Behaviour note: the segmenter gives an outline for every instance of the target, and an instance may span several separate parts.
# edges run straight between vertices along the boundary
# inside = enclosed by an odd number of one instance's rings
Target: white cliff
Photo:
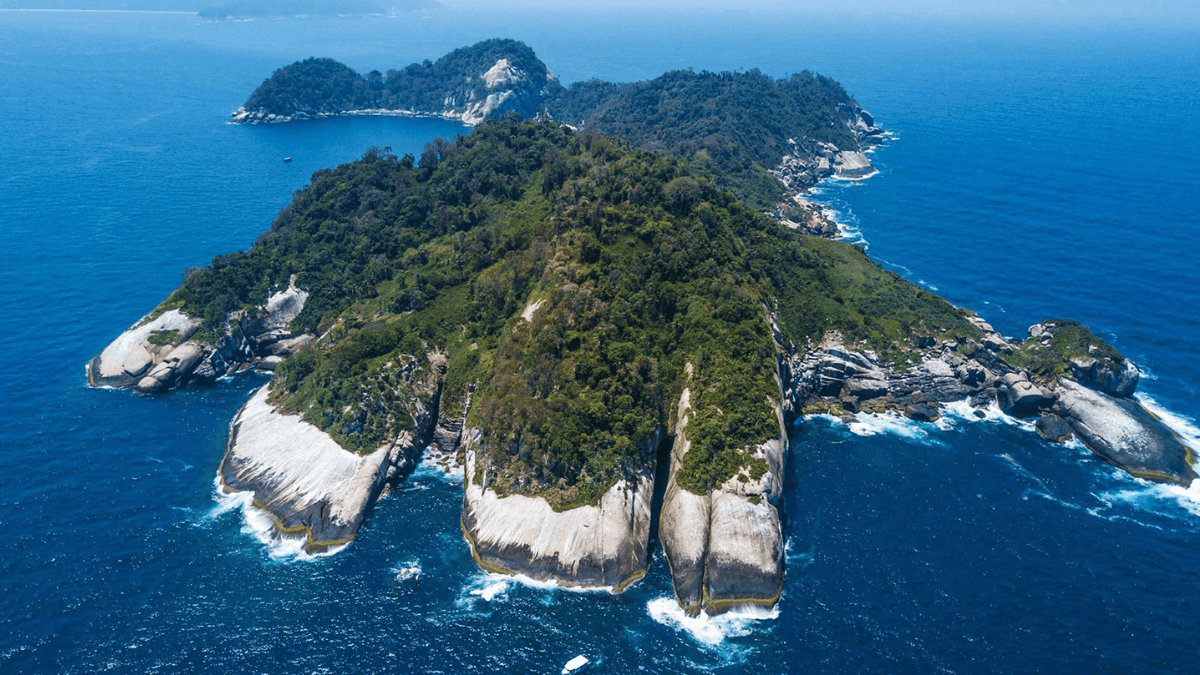
[[[219,470],[222,483],[228,491],[253,491],[255,506],[274,516],[282,535],[306,535],[309,550],[345,543],[355,535],[367,510],[381,490],[391,467],[401,459],[402,443],[391,444],[364,456],[345,450],[327,434],[296,415],[282,413],[268,401],[268,384],[253,395],[234,419],[228,450]]]
[[[500,496],[493,490],[475,481],[476,451],[472,446],[478,443],[480,432],[467,428],[464,432],[466,456],[462,526],[477,563],[488,571],[523,575],[569,586],[607,587],[617,593],[644,575],[647,565],[653,483],[649,476],[640,476],[634,485],[620,480],[602,496],[599,503],[557,512],[542,498],[519,495]]]

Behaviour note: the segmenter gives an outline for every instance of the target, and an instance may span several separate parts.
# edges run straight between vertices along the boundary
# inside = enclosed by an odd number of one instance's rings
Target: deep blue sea
[[[669,69],[760,69],[777,77],[808,68],[838,79],[897,138],[873,155],[881,174],[861,184],[827,183],[816,197],[836,209],[880,263],[979,313],[1010,336],[1047,317],[1084,320],[1143,367],[1145,400],[1200,444],[1200,185],[1195,166],[1200,150],[1200,32],[1195,27],[963,21],[728,13],[688,16],[682,10],[660,14],[542,14],[207,23],[186,15],[0,12],[0,673],[554,673],[577,652],[593,658],[596,672],[947,673],[1200,673],[1200,489],[1167,489],[1129,478],[1076,447],[1052,446],[1011,419],[971,423],[951,415],[939,426],[865,417],[853,426],[815,418],[796,428],[787,473],[787,583],[776,612],[766,618],[684,621],[674,610],[666,565],[656,552],[648,578],[620,596],[532,587],[477,571],[458,530],[461,487],[423,468],[379,504],[351,546],[331,557],[305,558],[262,544],[236,504],[217,500],[214,481],[233,413],[261,380],[251,375],[153,398],[85,387],[84,363],[176,287],[185,268],[250,244],[316,169],[355,159],[371,144],[416,154],[430,138],[468,131],[445,120],[362,118],[259,127],[227,126],[227,117],[274,68],[310,55],[336,57],[359,69],[398,67],[495,35],[526,40],[564,81],[646,79]]]

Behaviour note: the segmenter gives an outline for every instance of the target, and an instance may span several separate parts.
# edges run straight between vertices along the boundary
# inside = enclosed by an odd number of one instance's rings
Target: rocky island
[[[254,491],[255,505],[274,516],[280,536],[303,536],[312,551],[349,542],[378,495],[407,472],[431,443],[463,466],[462,528],[477,563],[485,569],[619,591],[646,573],[654,519],[681,607],[692,614],[776,603],[783,584],[782,486],[790,426],[805,415],[879,412],[935,420],[943,403],[964,400],[1032,419],[1051,442],[1076,436],[1103,459],[1147,480],[1187,484],[1195,478],[1192,451],[1132,398],[1138,369],[1078,322],[1059,320],[1036,324],[1025,340],[1007,341],[980,318],[878,267],[860,248],[800,224],[776,207],[778,198],[837,170],[863,171],[856,153],[880,136],[871,118],[832,81],[808,74],[778,81],[759,74],[673,74],[637,86],[588,83],[564,89],[522,56],[489,53],[471,66],[498,82],[529,82],[525,93],[456,99],[452,107],[488,117],[468,136],[430,143],[420,159],[371,150],[356,162],[317,172],[250,250],[217,257],[96,357],[88,367],[91,383],[155,392],[255,367],[276,373],[236,416],[219,476],[226,490]],[[798,91],[790,128],[737,144],[742,118],[766,126],[751,110],[680,128],[661,120],[686,113],[663,101],[689,100],[707,88],[716,105],[745,106],[765,87]],[[335,69],[356,92],[356,75]],[[490,87],[486,76],[462,86]]]

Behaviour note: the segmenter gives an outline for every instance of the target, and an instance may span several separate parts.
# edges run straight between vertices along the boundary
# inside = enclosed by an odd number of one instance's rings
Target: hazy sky
[[[1200,20],[1200,0],[440,0],[450,9],[465,11],[533,10],[547,12],[568,12],[573,10],[632,12],[646,10],[697,12],[747,12],[844,14],[854,16],[898,15],[937,18],[1006,17],[1033,20],[1044,18],[1057,20],[1094,19],[1140,20],[1171,25],[1180,22],[1190,23]],[[0,0],[0,8],[149,9],[195,11],[205,7],[223,4],[231,0]],[[404,0],[378,0],[379,5],[402,4]]]

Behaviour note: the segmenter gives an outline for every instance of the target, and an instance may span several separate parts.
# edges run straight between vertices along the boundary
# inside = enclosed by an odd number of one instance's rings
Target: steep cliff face
[[[783,558],[784,544],[779,508],[787,443],[781,409],[779,413],[779,437],[747,449],[749,456],[761,463],[758,472],[745,466],[718,487],[703,494],[696,494],[680,484],[679,477],[692,446],[687,424],[694,415],[690,390],[686,387],[678,402],[678,416],[670,458],[670,469],[659,522],[659,535],[670,566],[677,601],[690,614],[705,612],[711,615],[746,605],[774,605],[781,593],[784,575]]]
[[[487,485],[487,472],[476,480],[476,455],[472,445],[481,435],[468,428],[465,441],[466,457],[462,527],[477,563],[489,571],[522,574],[539,580],[551,580],[568,586],[605,587],[617,593],[644,575],[647,568],[653,485],[651,476],[642,475],[631,481],[619,480],[602,495],[598,503],[555,512],[545,499],[515,494],[501,497]]]
[[[405,393],[415,414],[414,428],[403,431],[371,453],[363,455],[346,450],[327,433],[305,421],[301,415],[283,411],[269,401],[270,384],[262,386],[243,407],[232,424],[227,452],[218,471],[222,484],[228,492],[253,491],[254,506],[273,516],[280,536],[305,536],[307,551],[318,551],[346,543],[355,536],[366,514],[387,483],[411,472],[422,450],[432,441],[444,364],[434,360],[424,377],[414,380],[414,387]]]

